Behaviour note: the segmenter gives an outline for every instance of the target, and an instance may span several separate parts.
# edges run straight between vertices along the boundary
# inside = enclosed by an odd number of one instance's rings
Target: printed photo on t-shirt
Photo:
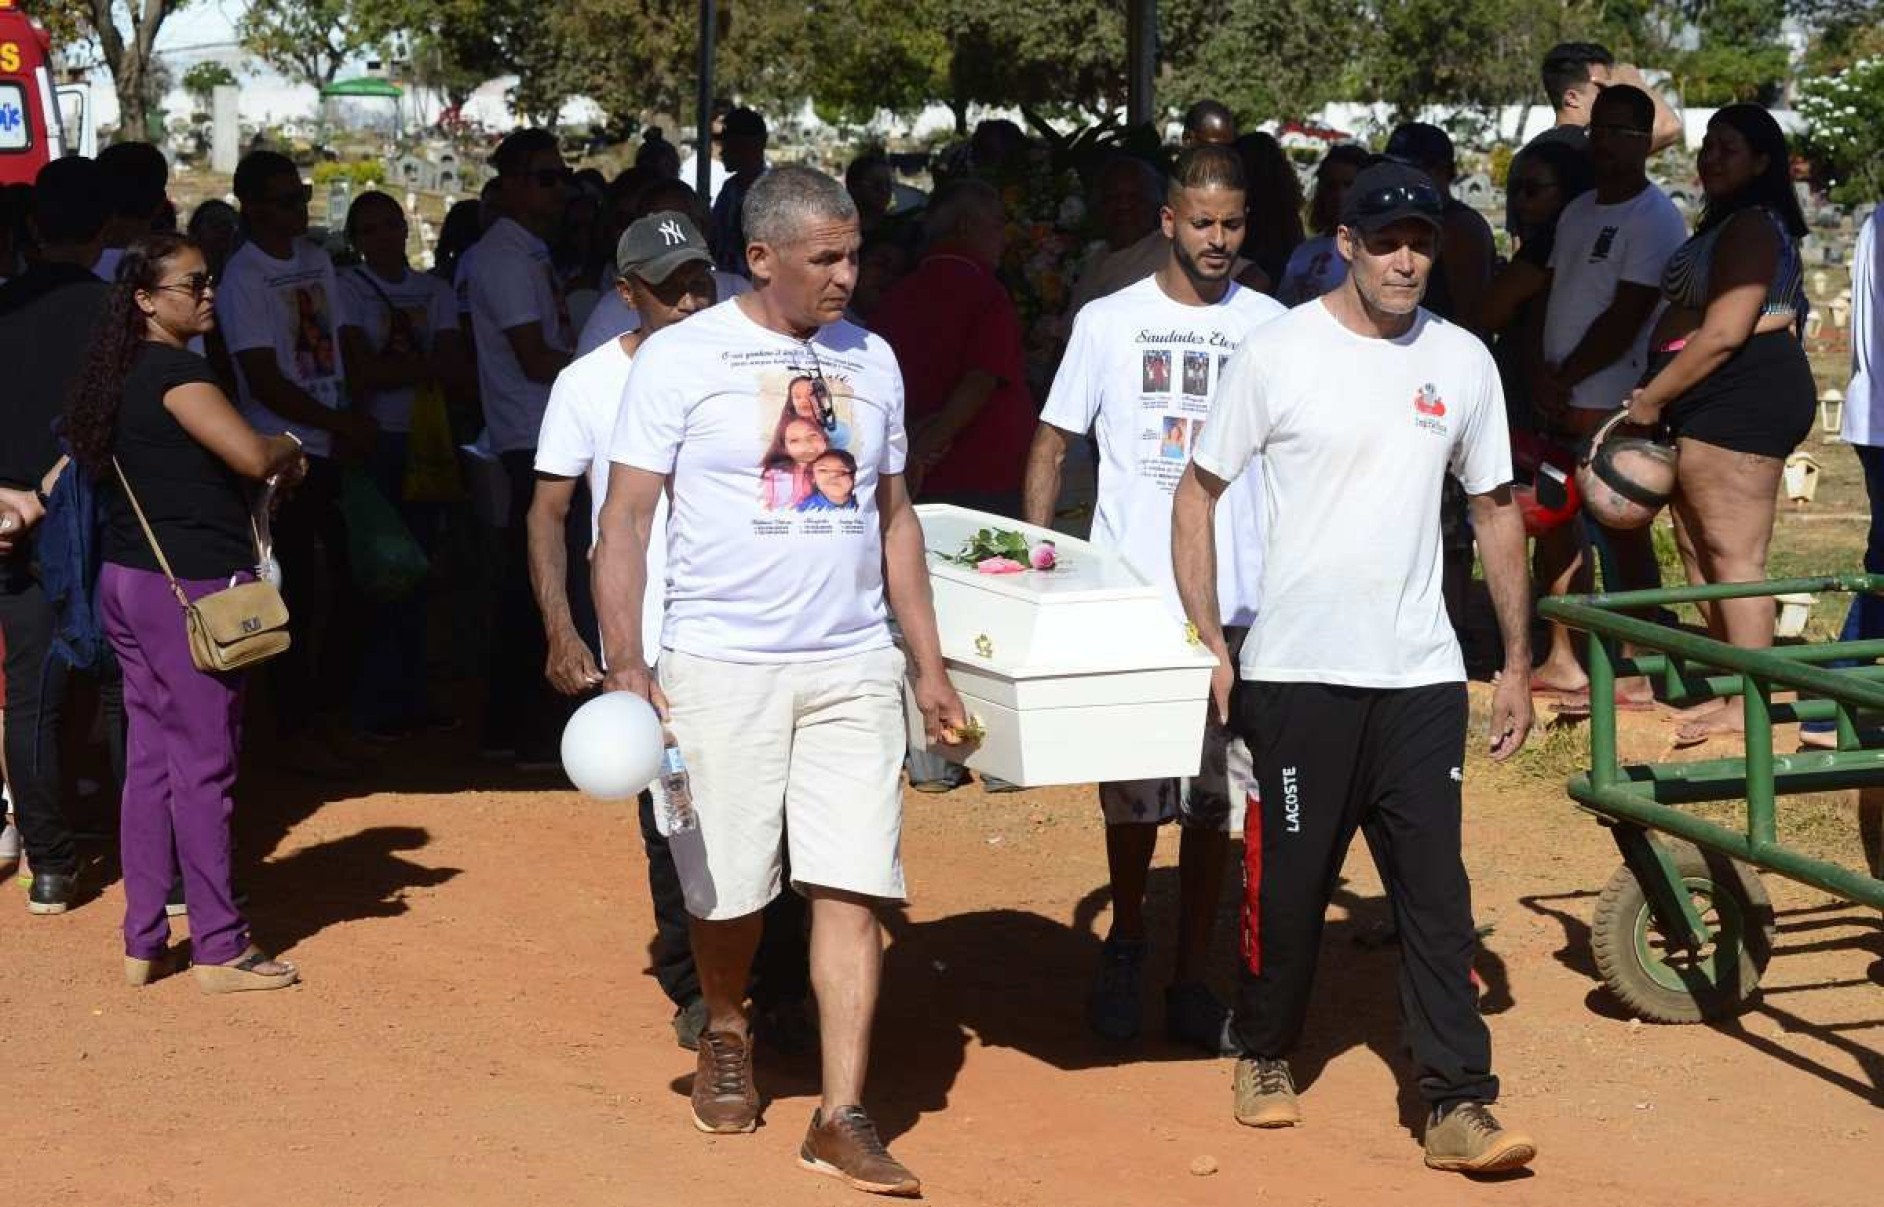
[[[1186,395],[1203,396],[1209,394],[1210,366],[1210,354],[1202,351],[1185,351],[1183,355],[1183,391]]]
[[[331,306],[324,287],[318,283],[285,287],[280,292],[284,305],[293,317],[293,351],[296,374],[303,381],[333,376],[338,370]]]
[[[1169,350],[1163,349],[1143,352],[1142,357],[1142,390],[1147,393],[1169,393],[1171,386],[1171,354]]]
[[[1179,461],[1185,460],[1189,454],[1189,445],[1187,439],[1190,421],[1182,417],[1166,416],[1163,421],[1159,453],[1162,458]]]
[[[1201,419],[1191,420],[1190,446],[1193,454],[1197,444],[1201,438],[1205,425],[1205,421]]]
[[[851,401],[846,383],[828,381],[820,372],[790,371],[777,391],[762,386],[759,409],[767,442],[761,461],[760,505],[769,511],[855,510],[857,504],[851,493],[857,466],[851,451]]]
[[[384,353],[403,356],[424,353],[429,348],[430,338],[428,312],[423,303],[386,309],[386,320],[379,349]]]
[[[839,449],[830,449],[813,461],[810,467],[811,491],[795,508],[799,511],[852,511],[857,509],[858,503],[855,497],[856,461],[850,453]]]

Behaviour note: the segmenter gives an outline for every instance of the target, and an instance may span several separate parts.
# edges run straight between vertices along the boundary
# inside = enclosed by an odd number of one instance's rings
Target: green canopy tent
[[[320,93],[322,102],[339,99],[366,100],[390,100],[393,105],[396,130],[403,127],[400,105],[404,90],[387,80],[369,77],[357,77],[351,79],[335,81],[323,87]]]

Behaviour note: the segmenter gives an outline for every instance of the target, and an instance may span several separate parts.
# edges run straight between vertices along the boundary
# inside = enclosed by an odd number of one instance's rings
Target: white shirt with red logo
[[[1369,688],[1407,688],[1465,680],[1462,656],[1443,603],[1440,501],[1444,476],[1456,474],[1469,494],[1486,494],[1512,479],[1502,386],[1486,346],[1469,332],[1421,310],[1409,332],[1396,339],[1369,338],[1345,328],[1319,300],[1255,328],[1230,359],[1192,457],[1199,469],[1232,480],[1259,454],[1263,459],[1262,608],[1243,648],[1240,675],[1247,680],[1324,683]]]

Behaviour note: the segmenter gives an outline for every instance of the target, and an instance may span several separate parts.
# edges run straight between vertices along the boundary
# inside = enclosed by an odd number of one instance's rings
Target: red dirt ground
[[[1310,1124],[1289,1133],[1254,1133],[1230,1120],[1230,1064],[1188,1056],[1155,1037],[1123,1050],[1087,1037],[1079,1004],[1104,925],[1102,846],[1090,788],[910,798],[905,850],[915,904],[892,923],[870,1105],[934,1203],[987,1205],[1238,1204],[1821,1204],[1864,1198],[1884,1177],[1884,928],[1877,915],[1771,879],[1781,932],[1761,1003],[1728,1026],[1675,1028],[1631,1024],[1593,977],[1586,934],[1595,895],[1618,863],[1609,839],[1544,777],[1473,763],[1467,775],[1467,850],[1485,942],[1505,1118],[1537,1135],[1543,1153],[1530,1174],[1483,1184],[1421,1168],[1396,1023],[1393,950],[1357,943],[1385,920],[1384,900],[1363,852],[1330,915],[1319,994],[1298,1071]],[[0,1003],[11,1070],[8,1200],[24,1204],[779,1204],[860,1204],[862,1197],[795,1168],[794,1153],[813,1102],[814,1068],[761,1063],[768,1124],[753,1136],[705,1139],[689,1125],[684,1098],[693,1060],[673,1045],[665,1004],[643,967],[651,925],[639,840],[629,811],[515,778],[498,791],[456,737],[397,753],[377,778],[391,789],[359,798],[257,773],[244,783],[240,840],[259,938],[299,962],[307,984],[285,993],[206,999],[183,977],[136,992],[120,984],[117,886],[63,918],[29,918],[10,879],[0,919]],[[1154,924],[1171,919],[1176,839],[1167,836],[1156,875]]]

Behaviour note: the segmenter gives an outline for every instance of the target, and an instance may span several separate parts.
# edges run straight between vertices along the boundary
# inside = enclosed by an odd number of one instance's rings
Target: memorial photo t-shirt
[[[1419,310],[1413,327],[1398,339],[1370,338],[1345,328],[1323,301],[1309,302],[1254,330],[1231,360],[1193,456],[1201,469],[1228,480],[1260,455],[1263,479],[1261,610],[1242,651],[1241,676],[1247,680],[1320,683],[1369,688],[1405,688],[1465,680],[1463,658],[1443,600],[1440,504],[1444,476],[1452,472],[1470,495],[1489,493],[1512,479],[1503,390],[1491,354],[1471,332]]]
[[[238,355],[256,349],[272,349],[283,376],[330,410],[348,410],[349,401],[338,337],[340,327],[356,325],[338,288],[331,259],[310,240],[296,239],[289,259],[276,259],[253,242],[243,244],[230,258],[214,298],[217,322],[236,367],[240,407],[257,430],[270,435],[292,430],[310,455],[329,456],[333,446],[329,432],[287,422],[254,397]]]
[[[1167,296],[1154,274],[1090,304],[1080,312],[1041,419],[1070,433],[1095,433],[1100,460],[1092,541],[1121,554],[1148,582],[1158,585],[1173,616],[1183,619],[1171,564],[1171,500],[1207,418],[1227,361],[1251,330],[1285,312],[1275,300],[1232,283],[1218,304],[1186,305]],[[1260,601],[1259,474],[1232,484],[1216,508],[1218,599],[1223,624],[1250,624]]]
[[[893,354],[885,340],[845,321],[831,324],[805,342],[762,327],[732,299],[650,336],[635,356],[609,452],[611,461],[672,477],[664,648],[726,662],[789,662],[839,657],[889,645],[876,492],[880,475],[903,473],[907,454],[902,380]]]
[[[419,351],[429,354],[438,331],[457,330],[458,316],[453,292],[449,286],[433,275],[408,270],[401,281],[389,281],[362,263],[339,274],[339,283],[350,311],[372,348],[383,353],[395,339],[410,340]],[[415,386],[373,391],[355,390],[358,403],[383,431],[409,433],[416,392]]]

